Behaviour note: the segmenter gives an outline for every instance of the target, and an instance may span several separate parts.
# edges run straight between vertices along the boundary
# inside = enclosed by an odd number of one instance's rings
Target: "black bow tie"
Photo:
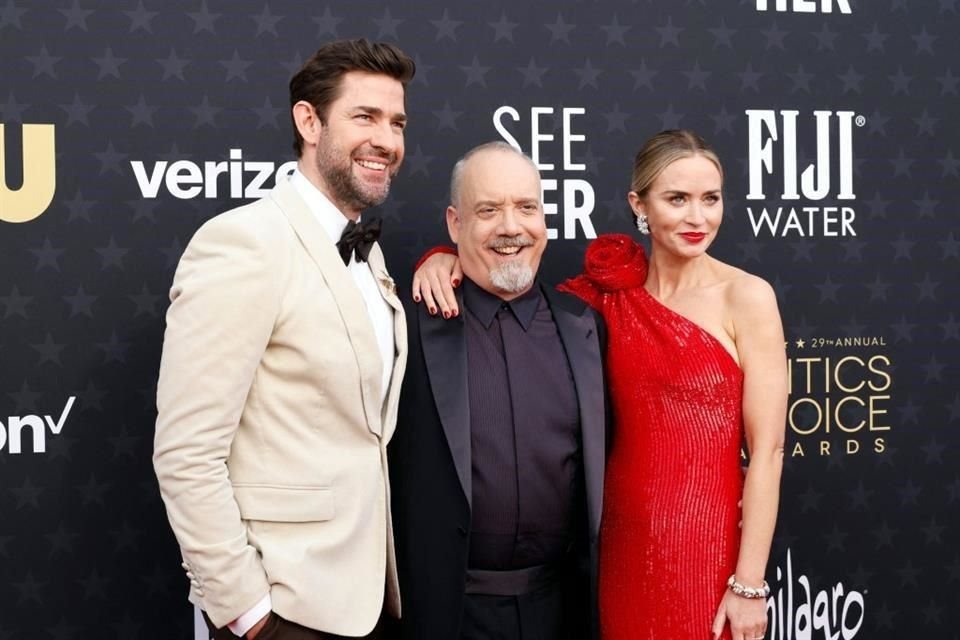
[[[357,262],[367,261],[372,246],[379,238],[381,231],[381,221],[378,217],[368,221],[358,224],[353,221],[349,221],[342,234],[340,239],[336,244],[345,265],[349,265],[351,254],[355,253]]]

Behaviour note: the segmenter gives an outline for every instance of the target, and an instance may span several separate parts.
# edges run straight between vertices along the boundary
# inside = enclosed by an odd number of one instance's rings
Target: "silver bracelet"
[[[770,593],[770,588],[765,579],[761,587],[757,588],[747,587],[736,581],[736,577],[734,573],[727,581],[728,588],[736,595],[748,599],[765,599],[769,597]]]

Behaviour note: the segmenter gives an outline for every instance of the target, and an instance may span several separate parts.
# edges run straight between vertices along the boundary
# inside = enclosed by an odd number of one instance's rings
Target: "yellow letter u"
[[[38,217],[49,207],[54,195],[56,184],[55,127],[51,124],[23,124],[23,181],[21,187],[16,190],[9,189],[6,181],[4,124],[0,124],[0,220],[15,223],[27,222]]]

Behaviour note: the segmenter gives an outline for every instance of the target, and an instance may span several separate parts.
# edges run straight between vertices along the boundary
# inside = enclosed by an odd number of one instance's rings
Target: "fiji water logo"
[[[815,590],[807,576],[802,574],[795,578],[790,549],[787,549],[785,568],[776,567],[776,582],[767,601],[769,640],[851,640],[857,637],[863,625],[866,611],[864,593],[846,589],[841,581],[823,590]]]
[[[812,114],[812,123],[809,118],[801,118],[798,110],[761,110],[749,109],[745,111],[748,119],[748,201],[765,201],[761,207],[746,207],[754,235],[819,237],[856,236],[856,212],[852,201],[856,200],[854,185],[854,130],[865,125],[866,118],[851,111],[816,110]],[[815,150],[813,162],[801,167],[800,139]]]

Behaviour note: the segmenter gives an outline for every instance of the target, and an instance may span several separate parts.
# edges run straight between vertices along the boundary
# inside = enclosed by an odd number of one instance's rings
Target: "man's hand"
[[[260,632],[266,625],[272,613],[273,612],[269,612],[263,617],[249,629],[245,635],[246,640],[253,640]]]

